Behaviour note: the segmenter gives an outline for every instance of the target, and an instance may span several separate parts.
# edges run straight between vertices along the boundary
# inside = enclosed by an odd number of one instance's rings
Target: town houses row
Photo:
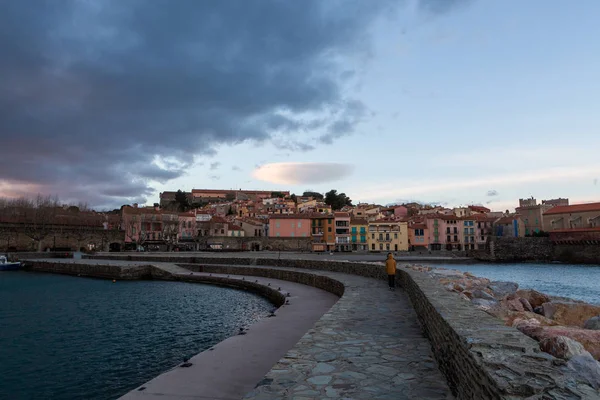
[[[452,208],[407,204],[388,207],[366,204],[347,206],[335,211],[320,199],[309,197],[293,197],[287,192],[277,192],[277,197],[272,197],[273,192],[253,191],[196,190],[190,195],[209,204],[184,212],[169,211],[157,204],[153,207],[123,207],[122,220],[127,242],[152,245],[164,243],[189,243],[192,248],[199,248],[198,244],[203,238],[238,237],[301,238],[310,241],[312,251],[339,251],[484,250],[490,236],[520,237],[564,233],[586,237],[600,235],[600,203],[569,205],[568,199],[543,200],[539,205],[535,199],[520,199],[515,213],[493,211],[483,206],[471,206]],[[166,198],[173,198],[171,191],[160,195],[163,206]],[[218,246],[218,241],[212,240],[213,246]]]

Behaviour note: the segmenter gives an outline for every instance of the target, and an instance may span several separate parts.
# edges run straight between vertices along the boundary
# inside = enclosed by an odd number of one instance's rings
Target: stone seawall
[[[195,264],[184,264],[178,263],[177,265],[195,272],[249,276],[254,276],[293,282],[302,284],[324,290],[340,297],[344,294],[344,285],[340,282],[325,276],[304,272],[270,268],[235,266]]]
[[[598,394],[590,387],[576,383],[574,378],[562,365],[562,361],[540,351],[538,343],[514,328],[505,326],[503,322],[474,307],[469,303],[462,300],[455,294],[447,291],[423,273],[402,269],[399,274],[399,281],[409,296],[424,330],[429,338],[439,365],[456,397],[462,399],[513,399],[540,396],[534,398],[560,399],[567,398],[597,398]]]
[[[600,264],[600,245],[594,244],[570,244],[554,243],[547,237],[522,237],[518,238],[504,237],[497,237],[490,241],[490,251],[471,252],[470,256],[482,261],[497,262],[539,262],[544,263],[556,261],[568,263],[595,264]]]
[[[163,278],[163,274],[150,265],[123,266],[115,265],[87,264],[83,261],[79,263],[73,262],[56,262],[46,261],[28,260],[25,266],[25,270],[37,272],[44,272],[77,276],[107,279],[128,280]]]

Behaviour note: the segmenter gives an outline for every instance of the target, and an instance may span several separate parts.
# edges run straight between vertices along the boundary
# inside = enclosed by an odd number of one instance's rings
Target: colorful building
[[[578,204],[554,207],[544,213],[543,216],[544,225],[548,231],[552,231],[570,229],[594,228],[600,226],[600,202],[596,203]]]
[[[428,230],[428,226],[425,220],[417,220],[409,221],[408,226],[409,242],[410,250],[416,251],[423,250],[429,250],[429,240],[430,238]]]
[[[281,215],[271,215],[269,218],[269,237],[311,237],[311,220],[308,215],[298,214],[283,214]]]
[[[311,235],[313,239],[313,245],[312,247],[313,251],[333,251],[335,248],[335,229],[334,216],[330,214],[311,213],[309,216],[311,220]]]
[[[349,213],[345,212],[334,212],[335,232],[335,247],[336,251],[351,251],[351,243],[350,224],[351,218]]]
[[[367,238],[368,232],[368,222],[366,219],[356,218],[351,218],[350,222],[351,236],[351,245],[353,251],[368,251],[368,242]]]
[[[408,226],[407,222],[390,220],[391,219],[381,219],[374,221],[368,223],[368,242],[369,250],[378,252],[383,251],[387,252],[392,251],[408,251]]]

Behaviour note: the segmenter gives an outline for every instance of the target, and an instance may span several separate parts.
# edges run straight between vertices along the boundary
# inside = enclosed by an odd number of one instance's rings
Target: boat
[[[7,258],[4,256],[0,256],[0,271],[18,270],[21,266],[21,262],[8,262]]]

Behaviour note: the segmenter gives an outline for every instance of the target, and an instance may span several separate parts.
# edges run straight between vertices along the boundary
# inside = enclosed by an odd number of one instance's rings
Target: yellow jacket
[[[393,254],[389,254],[387,259],[386,262],[386,266],[387,274],[390,275],[395,275],[396,273],[396,262],[392,255]]]

